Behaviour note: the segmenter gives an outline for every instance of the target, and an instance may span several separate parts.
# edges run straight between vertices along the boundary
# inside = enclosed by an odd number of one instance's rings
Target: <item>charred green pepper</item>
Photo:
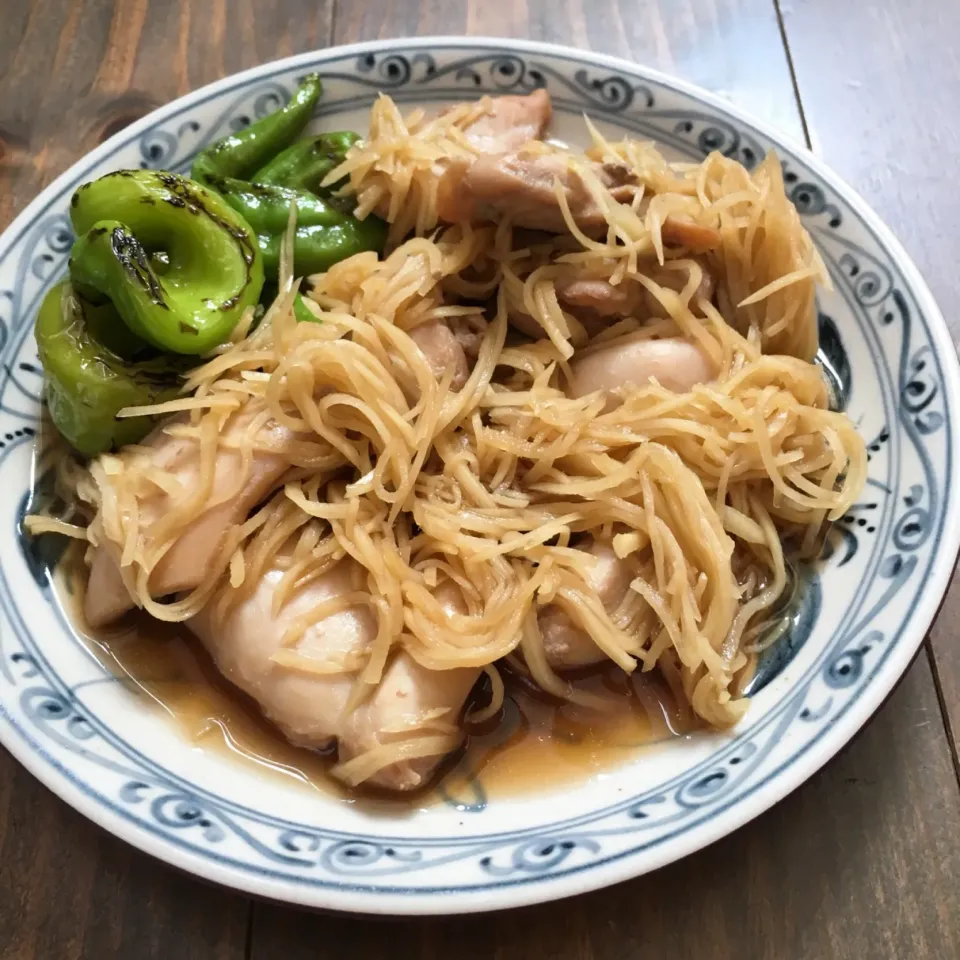
[[[320,184],[329,173],[343,162],[349,149],[360,140],[359,134],[347,131],[322,134],[296,142],[276,156],[249,178],[253,182],[265,185],[272,185],[308,191],[319,196],[330,196],[339,184],[324,188]]]
[[[376,218],[359,221],[351,215],[340,224],[326,225],[298,226],[294,240],[294,274],[301,276],[324,272],[337,263],[361,251],[382,249],[386,231],[381,221]],[[269,276],[279,269],[279,256],[282,235],[262,236],[258,237],[264,262],[264,268]]]
[[[375,216],[360,221],[349,212],[350,203],[333,198],[324,200],[308,192],[221,177],[211,181],[211,185],[250,225],[256,233],[263,258],[265,275],[272,278],[277,275],[279,264],[279,248],[288,223],[291,204],[296,203],[297,211],[294,245],[294,273],[299,276],[325,271],[335,263],[362,251],[382,249],[386,239],[387,225]]]
[[[211,178],[224,177],[246,179],[297,139],[309,122],[322,91],[322,85],[317,74],[311,74],[302,81],[287,104],[282,108],[264,117],[247,127],[216,142],[198,154],[191,169],[192,179],[207,184]]]
[[[361,251],[383,249],[388,226],[373,215],[361,221],[352,215],[350,201],[338,199],[319,186],[324,177],[342,161],[359,136],[351,132],[324,134],[293,143],[310,119],[321,88],[317,76],[307,77],[285,107],[207,148],[196,158],[192,170],[193,177],[221,195],[255,230],[267,277],[277,277],[280,244],[288,223],[291,205],[297,203],[297,227],[294,239],[294,272],[300,276],[326,270],[333,264]]]
[[[182,375],[187,367],[185,358],[150,356],[150,349],[127,331],[110,304],[92,304],[75,295],[68,281],[62,281],[46,295],[38,315],[35,330],[39,355],[45,374],[45,394],[51,418],[63,436],[82,453],[91,455],[141,439],[153,425],[152,418],[146,417],[117,419],[116,413],[125,407],[156,403],[177,397]]]
[[[163,171],[120,171],[78,188],[71,201],[71,220],[78,237],[70,258],[71,279],[82,293],[95,292],[110,299],[127,327],[146,342],[162,350],[183,354],[202,354],[227,339],[246,308],[257,303],[263,283],[263,264],[256,237],[248,224],[220,196],[183,177]]]
[[[332,226],[340,223],[349,215],[349,203],[335,199],[323,199],[308,192],[290,189],[278,186],[246,182],[234,178],[218,177],[211,180],[211,187],[260,235],[282,235],[287,229],[291,204],[297,203],[297,226]]]

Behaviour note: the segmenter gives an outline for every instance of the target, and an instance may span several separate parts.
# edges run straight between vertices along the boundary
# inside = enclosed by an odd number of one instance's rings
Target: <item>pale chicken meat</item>
[[[521,152],[452,162],[445,172],[438,187],[437,208],[440,218],[448,222],[488,220],[496,222],[507,216],[517,226],[564,234],[568,228],[555,191],[555,183],[559,181],[573,220],[587,233],[605,232],[608,226],[602,211],[580,176],[563,153]],[[592,171],[617,202],[630,203],[638,188],[635,175],[627,165],[616,163],[590,164]]]
[[[559,277],[554,284],[559,305],[581,324],[589,338],[593,338],[619,319],[632,318],[642,323],[655,319],[669,317],[669,312],[657,298],[637,280],[629,277],[615,285],[606,279],[587,276]],[[682,293],[687,283],[689,271],[671,269],[655,265],[642,267],[641,272],[659,284],[677,293]],[[714,279],[707,266],[701,262],[702,277],[688,304],[694,315],[703,315],[699,300],[712,301],[714,293]],[[511,324],[523,333],[536,339],[542,339],[546,335],[539,322],[530,314],[515,308],[510,313]]]
[[[642,289],[638,284],[627,282],[615,286],[605,279],[595,279],[585,278],[558,282],[556,286],[557,297],[562,306],[572,309],[574,313],[581,311],[589,315],[603,318],[614,317],[626,317],[634,314],[638,307]]]
[[[704,253],[715,249],[721,243],[721,236],[718,230],[710,226],[699,224],[691,218],[683,215],[672,215],[666,217],[661,226],[661,234],[664,244],[671,247],[684,247],[694,253]]]
[[[292,437],[290,430],[271,421],[257,432],[250,470],[243,474],[241,452],[236,448],[251,424],[250,414],[241,412],[231,418],[221,432],[207,508],[203,510],[184,530],[151,571],[148,583],[153,598],[193,589],[205,579],[230,527],[245,520],[249,512],[279,484],[290,465],[282,450]],[[146,482],[137,501],[140,533],[148,550],[153,540],[152,528],[185,498],[191,496],[201,482],[200,444],[197,438],[171,435],[167,425],[154,431],[135,453],[124,454],[128,459],[146,457],[151,468],[163,472],[178,484],[182,492],[174,495]],[[84,610],[87,621],[94,629],[112,622],[136,605],[125,585],[118,566],[123,544],[106,540],[94,550]],[[178,418],[170,424],[184,423],[186,418]]]
[[[477,361],[487,330],[487,321],[480,312],[448,318],[445,322],[449,326],[466,357],[469,365]]]
[[[560,187],[572,219],[579,229],[590,236],[603,236],[608,228],[608,222],[601,207],[567,154],[528,149],[513,152],[458,159],[448,165],[438,184],[437,211],[440,219],[451,223],[484,220],[497,222],[506,217],[517,227],[562,234],[568,232],[569,227],[557,196],[556,184]],[[682,248],[693,253],[706,253],[720,245],[720,231],[680,213],[666,216],[660,228],[664,245],[670,248]],[[623,162],[590,162],[582,165],[616,203],[631,204],[643,187],[633,170]],[[645,213],[648,201],[645,197],[637,210],[641,216]]]
[[[447,324],[441,320],[435,319],[409,330],[409,335],[425,358],[436,379],[440,381],[448,371],[452,371],[451,390],[459,391],[467,381],[470,371],[465,351],[460,341]]]
[[[508,215],[515,226],[561,234],[568,230],[558,201],[554,184],[559,182],[576,225],[589,234],[603,234],[608,223],[582,178],[564,154],[524,148],[529,142],[542,140],[551,117],[551,98],[541,89],[525,96],[504,95],[487,100],[487,110],[462,131],[479,156],[459,158],[443,165],[437,195],[437,208],[440,219],[450,222],[485,220],[497,221]],[[721,242],[718,231],[679,214],[666,217],[660,229],[666,246],[681,246],[698,253],[713,249]],[[642,187],[632,169],[625,163],[588,161],[585,166],[617,203],[630,204]]]
[[[556,286],[557,297],[562,306],[570,310],[580,319],[620,317],[633,317],[639,320],[668,316],[668,312],[656,297],[639,282],[629,278],[616,285],[603,278],[578,277],[559,281]],[[689,271],[652,265],[640,268],[640,272],[658,284],[678,293],[683,291],[688,281]],[[700,261],[702,276],[689,304],[691,311],[700,314],[699,300],[713,300],[715,286],[713,276],[706,264]]]
[[[701,348],[692,342],[682,338],[651,339],[632,334],[606,342],[571,361],[570,396],[581,397],[599,391],[608,397],[608,406],[614,405],[632,388],[648,386],[654,379],[663,388],[678,393],[688,392],[697,384],[709,382],[715,375],[713,364]]]
[[[563,609],[551,603],[540,611],[538,619],[548,663],[555,669],[573,669],[604,661],[606,656],[593,640],[588,632],[577,626]],[[595,559],[586,577],[586,582],[595,592],[608,613],[613,613],[626,597],[633,575],[631,561],[619,558],[609,544],[592,538],[581,548]]]
[[[369,700],[344,717],[338,731],[338,755],[341,762],[356,758],[377,747],[413,737],[441,737],[446,746],[429,755],[393,763],[381,769],[370,778],[369,783],[394,790],[412,790],[427,783],[442,760],[461,743],[460,720],[464,704],[482,671],[472,667],[432,670],[421,665],[404,650],[398,650],[393,656],[379,684]]]
[[[544,89],[539,89],[526,96],[506,95],[489,99],[486,111],[463,130],[468,141],[481,153],[496,154],[513,152],[529,141],[541,139],[551,118],[551,103],[549,95]]]
[[[549,94],[543,88],[526,95],[507,95],[483,98],[478,112],[468,111],[475,119],[463,125],[463,117],[457,124],[463,137],[478,157],[503,155],[513,153],[533,141],[541,140],[551,119],[552,108]],[[441,189],[446,180],[446,175],[453,166],[460,172],[454,175],[457,180],[476,158],[472,153],[452,161],[445,157],[438,157],[431,165],[429,175]],[[390,198],[383,197],[376,208],[378,215],[392,220]],[[457,104],[439,113],[441,118],[467,105]]]
[[[249,595],[238,600],[219,621],[213,602],[188,623],[201,640],[226,678],[256,701],[263,712],[293,743],[312,748],[325,748],[336,740],[339,762],[346,762],[385,744],[458,727],[462,705],[481,672],[473,667],[431,672],[402,650],[395,652],[371,697],[352,709],[350,701],[364,657],[377,634],[377,622],[369,607],[360,604],[312,622],[291,647],[283,643],[290,626],[322,603],[362,587],[363,568],[347,557],[326,573],[302,585],[275,611],[275,592],[284,572],[277,565],[265,574]],[[446,732],[446,749],[436,754],[388,764],[371,777],[369,784],[396,790],[411,790],[426,782],[444,755],[459,744],[459,733]],[[462,612],[457,597],[437,594],[448,613]],[[291,666],[291,653],[299,665]]]

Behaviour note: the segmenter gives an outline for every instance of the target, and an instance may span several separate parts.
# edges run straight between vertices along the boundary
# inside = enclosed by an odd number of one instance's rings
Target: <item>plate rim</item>
[[[432,915],[480,912],[548,901],[593,890],[656,870],[715,842],[769,809],[817,772],[868,724],[911,666],[946,596],[960,546],[960,482],[947,491],[939,556],[931,562],[928,584],[904,627],[905,634],[873,680],[830,729],[790,764],[757,789],[703,823],[650,852],[639,870],[635,853],[570,874],[530,878],[530,884],[516,883],[497,889],[450,891],[450,895],[377,893],[355,889],[348,880],[336,888],[317,888],[243,871],[157,837],[99,803],[64,773],[60,764],[15,724],[0,703],[4,745],[32,775],[77,811],[121,839],[175,867],[236,890],[285,902],[352,912],[397,915]],[[892,231],[857,192],[814,153],[796,139],[714,93],[640,63],[561,44],[483,36],[434,36],[376,40],[321,48],[267,62],[216,80],[158,107],[78,159],[33,199],[0,236],[0,257],[5,256],[65,187],[121,147],[195,102],[251,85],[260,78],[320,60],[437,46],[560,57],[655,82],[726,115],[796,154],[814,173],[838,193],[887,250],[904,277],[927,326],[942,369],[944,390],[950,409],[960,409],[960,365],[946,321],[918,268]],[[960,444],[952,444],[949,462],[954,478],[960,477]]]

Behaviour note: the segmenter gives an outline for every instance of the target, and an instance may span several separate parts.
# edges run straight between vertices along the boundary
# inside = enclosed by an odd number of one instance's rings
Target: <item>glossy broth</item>
[[[580,782],[627,762],[648,744],[691,732],[699,725],[690,708],[674,695],[659,675],[636,673],[630,677],[610,663],[574,676],[574,685],[604,699],[607,708],[601,711],[561,702],[537,689],[515,670],[502,669],[507,694],[501,714],[482,724],[466,723],[467,736],[463,749],[445,762],[433,784],[416,795],[418,806],[437,802],[468,803],[480,796],[502,798]],[[166,714],[197,749],[231,757],[245,764],[255,764],[264,775],[290,778],[302,786],[353,801],[359,799],[328,775],[336,755],[294,746],[262,715],[254,701],[225,681],[201,645],[183,624],[164,623],[141,613],[131,614],[111,629],[94,632],[84,625],[81,612],[85,575],[79,551],[71,550],[58,567],[57,590],[77,631],[104,666],[151,707]],[[467,709],[485,706],[490,700],[484,681],[475,689]],[[360,795],[375,803],[379,797],[369,793]]]

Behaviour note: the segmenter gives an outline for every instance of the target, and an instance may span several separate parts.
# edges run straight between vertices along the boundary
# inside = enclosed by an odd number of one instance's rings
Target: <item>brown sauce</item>
[[[692,732],[699,724],[688,705],[679,703],[659,674],[625,673],[612,662],[568,676],[575,688],[603,699],[603,711],[558,700],[544,693],[516,673],[501,667],[505,685],[505,706],[500,715],[478,729],[466,724],[468,737],[460,759],[453,763],[439,785],[453,800],[463,793],[469,800],[471,775],[480,772],[486,796],[514,796],[564,785],[575,785],[629,762],[650,744]],[[482,686],[476,696],[482,706],[490,701]]]
[[[631,760],[648,744],[691,732],[699,725],[689,708],[676,698],[658,674],[625,674],[612,664],[580,673],[573,681],[575,687],[603,697],[610,706],[602,712],[559,701],[542,693],[516,672],[504,669],[505,705],[499,716],[479,725],[466,724],[468,735],[463,749],[443,765],[434,783],[410,799],[418,807],[442,802],[471,803],[483,798],[501,798],[579,783]],[[303,787],[351,801],[382,802],[384,797],[350,793],[327,773],[334,757],[290,744],[260,712],[254,701],[225,681],[202,646],[183,624],[165,623],[140,613],[129,615],[111,629],[94,632],[84,624],[81,612],[85,572],[78,551],[71,551],[59,564],[55,583],[65,609],[80,636],[103,665],[154,709],[165,713],[194,748],[255,766],[266,775],[288,778]],[[489,692],[480,684],[470,702],[480,707],[489,702]]]

